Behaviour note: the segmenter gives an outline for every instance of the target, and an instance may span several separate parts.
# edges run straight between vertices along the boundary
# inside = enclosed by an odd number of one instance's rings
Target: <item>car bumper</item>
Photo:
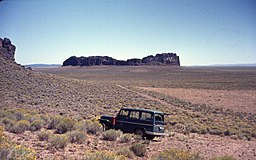
[[[145,133],[148,135],[159,136],[163,136],[168,135],[166,133],[162,133],[156,132],[146,131]]]

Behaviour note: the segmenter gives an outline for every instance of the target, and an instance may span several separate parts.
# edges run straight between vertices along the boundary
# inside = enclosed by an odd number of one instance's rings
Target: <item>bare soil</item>
[[[256,113],[256,90],[231,90],[233,91],[227,90],[218,90],[200,89],[196,89],[174,88],[155,88],[145,87],[141,87],[139,88],[143,89],[160,93],[170,96],[193,103],[201,104],[205,104],[209,105],[213,107],[223,108],[225,110],[229,109],[235,111],[235,112],[239,112]]]

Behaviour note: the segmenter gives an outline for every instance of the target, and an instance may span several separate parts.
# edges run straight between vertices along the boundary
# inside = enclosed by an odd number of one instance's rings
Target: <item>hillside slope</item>
[[[42,113],[48,112],[47,113],[67,115],[74,117],[78,117],[89,118],[94,116],[108,113],[112,115],[122,107],[133,106],[142,107],[146,104],[151,107],[155,105],[155,102],[136,95],[132,92],[124,91],[119,87],[110,83],[99,83],[91,81],[67,78],[51,74],[37,72],[27,69],[16,63],[11,59],[6,59],[5,56],[8,52],[7,49],[1,46],[0,61],[0,84],[1,88],[0,93],[0,100],[1,102],[0,107],[15,108],[22,108],[36,110]],[[138,102],[140,102],[140,104],[133,105]]]

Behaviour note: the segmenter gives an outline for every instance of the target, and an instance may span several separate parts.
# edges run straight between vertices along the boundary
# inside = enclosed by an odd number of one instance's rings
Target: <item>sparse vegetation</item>
[[[120,142],[123,143],[131,142],[132,140],[132,136],[134,135],[127,133],[123,134],[120,136]]]
[[[56,128],[56,132],[62,134],[67,132],[73,130],[75,122],[75,121],[69,118],[62,118],[60,122],[57,124]]]
[[[79,144],[85,143],[86,139],[86,135],[83,131],[75,130],[73,131],[67,133],[67,134],[70,142],[73,143],[81,143]]]
[[[63,149],[67,146],[69,142],[68,138],[65,134],[63,135],[52,135],[49,140],[50,142],[50,147],[53,148],[59,149],[59,148]]]
[[[134,153],[128,148],[130,147],[125,147],[118,149],[116,153],[118,154],[116,155],[121,155],[130,159],[132,159],[134,157]]]
[[[26,120],[21,120],[19,121],[12,127],[11,132],[16,133],[22,133],[30,128],[30,122]]]
[[[86,129],[87,133],[92,134],[97,134],[102,131],[102,127],[100,123],[93,121],[87,121],[88,123],[86,125]]]
[[[192,154],[187,151],[185,151],[177,149],[168,149],[170,150],[166,150],[160,153],[155,159],[156,160],[202,160],[204,159],[197,154]]]
[[[139,142],[135,142],[137,143],[132,144],[131,148],[130,148],[136,156],[143,157],[145,156],[147,150],[146,145]]]
[[[37,135],[39,140],[42,141],[48,141],[50,137],[51,133],[50,135],[49,131],[40,131]]]
[[[17,145],[6,138],[3,134],[3,128],[4,127],[0,126],[0,155],[1,159],[5,160],[10,159],[17,159],[32,160],[36,160],[36,154],[34,150],[23,146],[21,145]]]
[[[43,127],[44,123],[42,120],[35,120],[31,123],[30,128],[30,130],[34,131],[39,130]]]
[[[94,152],[87,152],[85,158],[85,160],[125,160],[127,159],[123,156],[119,156],[112,152],[106,151],[98,151]]]
[[[108,130],[102,133],[103,139],[104,140],[112,141],[116,141],[118,137],[119,138],[121,136],[122,132],[118,130],[115,130],[111,129],[109,130]]]

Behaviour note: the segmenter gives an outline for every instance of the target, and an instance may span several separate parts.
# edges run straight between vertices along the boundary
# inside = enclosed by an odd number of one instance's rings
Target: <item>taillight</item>
[[[116,117],[114,117],[113,116],[112,125],[116,125]]]

